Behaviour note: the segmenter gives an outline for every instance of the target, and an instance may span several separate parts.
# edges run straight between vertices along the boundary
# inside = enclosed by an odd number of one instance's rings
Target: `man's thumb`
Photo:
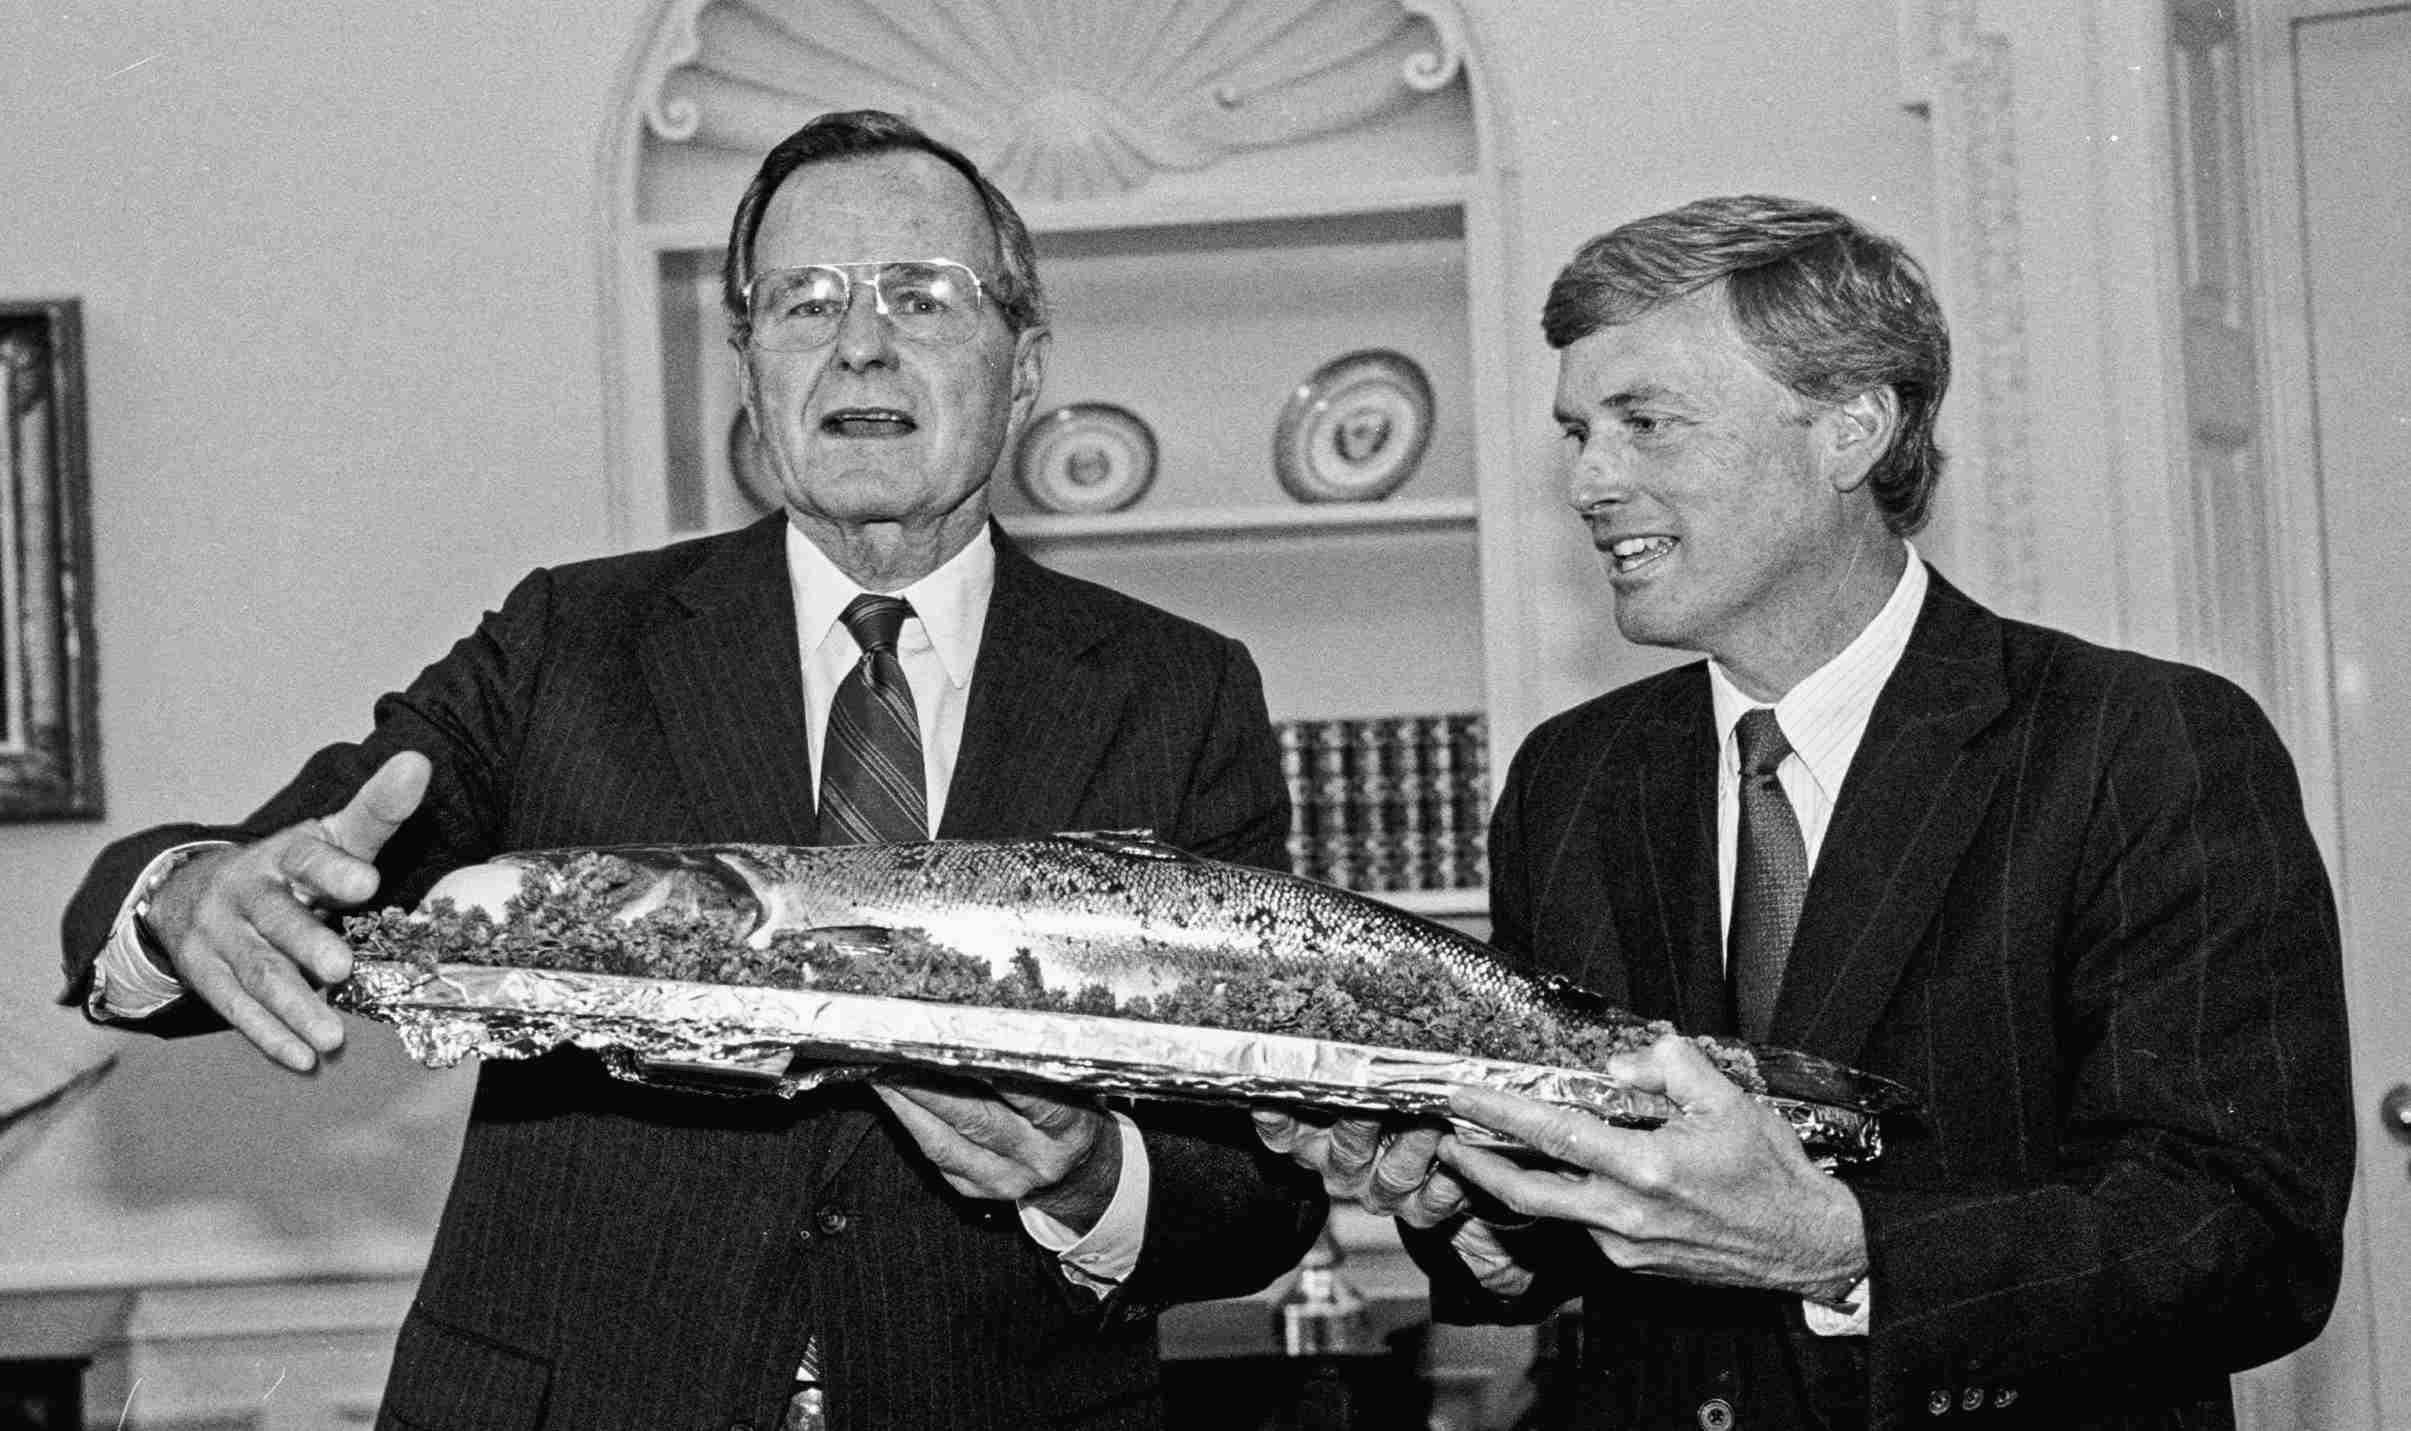
[[[1667,1037],[1659,1041],[1645,1056],[1654,1064],[1662,1091],[1680,1107],[1688,1110],[1740,1097],[1738,1088],[1717,1069],[1700,1047],[1689,1038]]]
[[[373,859],[393,833],[417,810],[431,779],[432,765],[426,756],[416,751],[402,751],[390,758],[360,787],[344,808],[322,822],[328,840],[359,859]]]

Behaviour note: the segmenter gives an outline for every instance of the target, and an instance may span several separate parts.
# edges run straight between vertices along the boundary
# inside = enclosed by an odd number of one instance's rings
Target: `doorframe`
[[[2170,75],[2173,0],[1898,0],[1900,100],[1932,123],[1937,271],[1963,340],[1951,441],[1957,497],[1947,491],[1934,536],[1954,579],[1997,607],[2107,642],[2215,667],[2215,653],[2189,643],[2187,615],[2204,581],[2182,531],[2198,498],[2188,462]],[[2396,9],[2396,0],[2193,0],[2234,8],[2243,85],[2249,281],[2262,410],[2256,414],[2267,496],[2253,520],[2274,590],[2272,619],[2244,639],[2260,644],[2267,711],[2294,756],[2310,827],[2340,887],[2343,845],[2339,717],[2325,519],[2316,438],[2293,36],[2299,22]],[[2349,1264],[2327,1340],[2235,1380],[2239,1421],[2249,1431],[2317,1425],[2376,1431],[2380,1385],[2365,1165],[2346,1229]]]
[[[2292,28],[2301,19],[2375,9],[2364,0],[2244,0],[2240,40],[2247,81],[2248,219],[2254,256],[2254,297],[2265,317],[2257,336],[2263,381],[2265,470],[2269,477],[2268,542],[2272,579],[2278,583],[2272,668],[2284,675],[2271,715],[2293,750],[2310,821],[2334,870],[2342,836],[2337,725],[2325,523],[2319,483],[2306,243],[2301,222],[2303,200]]]
[[[2296,32],[2306,22],[2407,10],[2411,5],[2360,0],[2242,0],[2238,17],[2246,96],[2247,219],[2253,251],[2253,298],[2264,316],[2256,336],[2262,383],[2269,573],[2277,589],[2270,635],[2278,684],[2270,712],[2296,759],[2307,817],[2338,884],[2340,911],[2349,927],[2341,773],[2341,732],[2326,516],[2321,484],[2299,106]],[[2381,1359],[2386,1352],[2378,1311],[2368,1206],[2382,1170],[2361,1158],[2344,1234],[2347,1257],[2334,1316],[2321,1340],[2238,1387],[2247,1428],[2329,1424],[2302,1418],[2304,1407],[2320,1407],[2330,1419],[2358,1408],[2362,1424],[2376,1428],[2389,1408],[2382,1404]],[[2344,967],[2348,1001],[2375,975],[2374,962],[2348,959]],[[2372,1089],[2354,1087],[2352,1109],[2357,1143]]]

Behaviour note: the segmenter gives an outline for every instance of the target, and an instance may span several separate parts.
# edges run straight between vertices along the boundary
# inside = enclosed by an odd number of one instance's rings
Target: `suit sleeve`
[[[1228,862],[1288,872],[1287,838],[1292,810],[1258,670],[1243,644],[1225,638],[1220,651],[1221,663],[1202,740],[1189,770],[1174,844],[1193,853]]]
[[[2193,671],[2106,700],[2096,729],[2069,728],[2068,739],[2100,746],[2055,970],[2064,1102],[2053,1174],[2023,1187],[1863,1185],[1873,1288],[1867,1377],[1874,1420],[1913,1415],[1931,1385],[2022,1383],[2116,1388],[2175,1367],[2241,1369],[2280,1356],[2314,1336],[2331,1308],[2340,1275],[2340,1227],[2353,1166],[2340,953],[2333,903],[2288,757],[2259,710],[2233,685]]]
[[[497,848],[514,738],[540,668],[538,654],[551,609],[550,578],[540,571],[523,580],[501,607],[402,691],[386,694],[374,706],[372,731],[360,742],[332,744],[313,754],[292,781],[247,817],[231,824],[162,826],[125,837],[105,848],[75,892],[62,918],[63,1003],[81,1004],[118,907],[152,857],[179,843],[200,839],[253,840],[340,809],[383,762],[403,750],[419,750],[433,762],[433,780],[418,812],[399,829],[380,854],[381,903],[411,904],[446,871],[483,858]],[[224,1026],[189,999],[140,1027],[163,1035],[199,1032]]]

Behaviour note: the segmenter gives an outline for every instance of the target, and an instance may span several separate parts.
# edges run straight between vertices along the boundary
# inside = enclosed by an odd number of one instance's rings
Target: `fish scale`
[[[638,868],[653,867],[667,886],[642,906],[704,913],[719,899],[758,949],[780,936],[911,928],[946,948],[984,958],[999,976],[1026,953],[1050,987],[1102,985],[1118,999],[1158,995],[1199,974],[1276,973],[1349,961],[1372,967],[1408,953],[1439,959],[1464,984],[1498,995],[1519,1010],[1578,1015],[1571,1003],[1502,965],[1489,947],[1443,924],[1316,881],[1201,859],[1140,833],[1105,833],[1010,841],[800,847],[712,846],[713,858],[744,882],[741,895],[719,874],[683,856],[666,859],[648,846],[612,850]],[[537,856],[519,855],[500,862],[542,866]]]
[[[1048,987],[1071,991],[1100,984],[1119,1001],[1159,997],[1193,979],[1271,977],[1352,963],[1373,970],[1410,957],[1438,963],[1456,984],[1488,994],[1513,1010],[1594,1027],[1631,1030],[1648,1022],[1562,980],[1535,980],[1508,966],[1493,948],[1446,925],[1318,881],[1193,856],[1142,832],[1103,832],[996,841],[953,840],[846,846],[634,846],[514,853],[446,877],[428,895],[502,918],[510,899],[563,888],[578,869],[592,879],[598,858],[608,862],[616,918],[632,921],[658,912],[708,920],[758,949],[783,936],[808,936],[856,950],[909,930],[953,952],[982,959],[1000,976],[1026,956]],[[1748,1050],[1770,1093],[1879,1112],[1907,1106],[1900,1085],[1803,1052],[1702,1039]]]

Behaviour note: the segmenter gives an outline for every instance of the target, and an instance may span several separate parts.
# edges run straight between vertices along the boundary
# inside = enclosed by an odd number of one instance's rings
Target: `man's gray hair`
[[[1900,430],[1869,476],[1871,491],[1891,532],[1906,537],[1926,525],[1943,463],[1934,423],[1949,382],[1950,348],[1947,326],[1921,265],[1896,241],[1869,231],[1837,210],[1781,197],[1742,195],[1706,198],[1625,224],[1585,243],[1554,280],[1545,302],[1541,327],[1551,348],[1563,349],[1603,328],[1635,320],[1667,303],[1721,281],[1736,327],[1768,375],[1811,403],[1836,403],[1876,387],[1890,387],[1900,403]]]
[[[1012,203],[967,157],[896,114],[868,109],[830,112],[816,116],[769,151],[737,205],[723,266],[723,303],[735,340],[742,345],[749,329],[744,290],[752,275],[752,246],[771,197],[790,174],[811,164],[903,151],[928,153],[961,173],[976,191],[996,238],[998,271],[983,282],[1015,334],[1047,325],[1047,308],[1030,231]]]

